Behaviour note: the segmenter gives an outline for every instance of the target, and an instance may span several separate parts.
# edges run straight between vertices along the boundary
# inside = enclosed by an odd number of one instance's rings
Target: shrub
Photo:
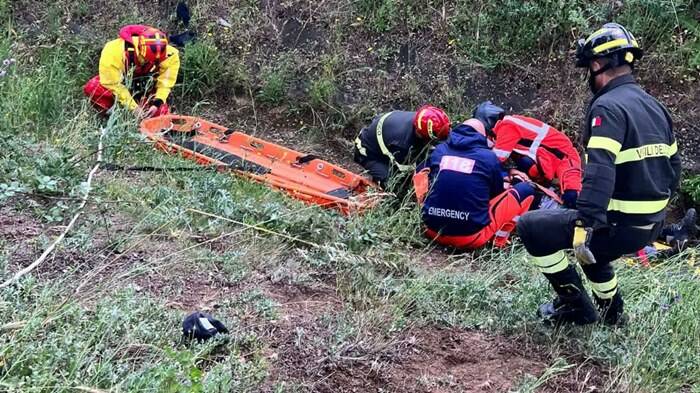
[[[658,48],[682,61],[694,64],[698,62],[696,52],[687,49],[696,47],[698,36],[698,24],[693,18],[692,1],[675,1],[633,0],[627,1],[618,8],[611,2],[598,2],[549,0],[534,2],[523,2],[512,0],[501,2],[479,2],[460,0],[455,6],[451,33],[457,41],[458,47],[469,55],[478,59],[486,65],[496,65],[509,62],[535,52],[555,48],[569,48],[572,44],[572,33],[578,36],[584,36],[592,32],[605,22],[615,21],[623,24],[633,32],[645,48]],[[681,26],[686,30],[684,40],[679,39]]]
[[[276,105],[283,102],[287,96],[287,92],[291,78],[290,70],[286,64],[282,63],[278,68],[269,67],[264,69],[261,74],[261,88],[257,95],[258,99],[264,103]]]
[[[688,196],[695,205],[700,205],[700,175],[693,175],[683,179],[681,187],[681,191],[687,196]]]
[[[181,91],[184,96],[197,100],[203,99],[220,89],[223,90],[227,88],[229,83],[227,70],[223,59],[217,47],[212,44],[205,42],[196,42],[186,46],[181,52],[181,65],[180,74],[182,82],[181,87]]]
[[[397,21],[401,19],[397,7],[397,0],[361,0],[357,2],[356,6],[358,13],[364,17],[369,28],[377,32],[385,32],[392,29],[395,25]]]
[[[311,105],[316,108],[326,108],[333,105],[333,99],[337,92],[337,89],[335,71],[339,61],[337,57],[328,55],[321,60],[321,71],[318,77],[311,82],[309,89],[309,96]]]
[[[584,33],[589,31],[592,25],[599,24],[609,9],[609,6],[592,7],[589,2],[548,0],[535,2],[522,2],[514,0],[507,0],[503,2],[479,2],[475,5],[473,1],[459,0],[455,7],[455,18],[452,28],[452,34],[456,39],[459,48],[488,65],[495,65],[510,61],[521,55],[531,54],[538,49],[545,49],[560,45],[570,45],[572,31]]]
[[[73,110],[72,106],[66,104],[66,100],[75,97],[80,91],[74,87],[79,84],[71,74],[71,68],[67,63],[66,59],[57,54],[53,54],[48,61],[38,68],[31,71],[27,69],[23,58],[18,58],[16,70],[10,70],[6,76],[0,80],[0,114],[0,130],[5,131],[25,131],[29,128],[35,129],[44,135],[49,134],[53,128],[67,118]]]
[[[312,105],[318,108],[331,105],[332,99],[336,92],[336,87],[335,80],[327,76],[322,77],[313,81],[310,86],[309,95]]]

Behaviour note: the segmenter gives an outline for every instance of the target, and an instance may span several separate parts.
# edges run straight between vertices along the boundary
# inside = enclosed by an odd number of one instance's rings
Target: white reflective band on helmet
[[[388,148],[385,143],[383,137],[383,127],[384,121],[393,113],[390,112],[383,115],[380,119],[377,125],[376,130],[376,135],[378,144],[382,153],[389,158],[390,162],[397,167],[399,171],[403,172],[416,170],[414,165],[405,165],[398,163],[394,156]]]
[[[532,124],[526,121],[520,119],[513,116],[505,116],[503,121],[510,121],[519,126],[535,133],[536,136],[526,155],[536,161],[536,153],[540,146],[543,140],[547,135],[549,131],[550,127],[547,123],[543,123],[539,126]]]

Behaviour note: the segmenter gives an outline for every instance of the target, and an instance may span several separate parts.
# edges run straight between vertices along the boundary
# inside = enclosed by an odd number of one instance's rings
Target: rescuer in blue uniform
[[[422,208],[422,218],[426,228],[424,235],[442,245],[466,249],[474,249],[482,247],[493,239],[496,247],[506,246],[509,234],[514,228],[518,217],[529,209],[534,199],[535,188],[529,183],[523,182],[505,190],[503,172],[500,161],[494,152],[489,148],[483,123],[476,119],[471,119],[452,128],[446,142],[439,144],[431,154],[424,168],[420,170],[416,176],[428,176],[423,188],[427,195]],[[417,195],[423,192],[416,186]]]

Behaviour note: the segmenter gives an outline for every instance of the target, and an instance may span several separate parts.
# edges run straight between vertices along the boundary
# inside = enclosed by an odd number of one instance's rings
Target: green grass
[[[533,2],[522,2],[509,0],[504,2],[458,1],[455,6],[455,16],[450,28],[461,49],[486,65],[497,65],[510,62],[522,56],[537,54],[546,56],[553,54],[554,50],[571,47],[574,39],[590,34],[605,22],[614,21],[622,23],[640,39],[643,46],[648,49],[657,49],[674,56],[673,62],[680,66],[694,64],[690,54],[683,52],[697,44],[697,22],[693,22],[687,17],[693,13],[694,1],[662,1],[640,0],[628,1],[618,7],[608,2],[564,1],[552,0]],[[685,42],[678,41],[677,34],[682,17],[685,24],[693,27]],[[517,20],[519,23],[503,23],[510,20]],[[665,57],[664,62],[668,63],[669,58]],[[571,37],[572,33],[580,37]]]
[[[523,379],[519,391],[537,391],[548,379],[587,358],[607,372],[600,390],[656,392],[698,391],[700,363],[700,280],[695,263],[697,249],[650,269],[618,264],[620,283],[633,323],[619,330],[601,326],[550,330],[533,317],[537,305],[552,296],[544,279],[526,260],[522,248],[438,257],[446,265],[428,266],[428,257],[436,253],[421,236],[419,210],[410,200],[391,199],[364,214],[347,218],[331,211],[308,206],[258,184],[213,171],[165,171],[141,173],[100,172],[85,215],[46,265],[0,293],[0,392],[73,392],[80,387],[118,391],[171,392],[261,391],[308,391],[310,386],[297,379],[268,381],[280,374],[275,358],[277,326],[296,297],[322,289],[342,305],[310,316],[312,326],[300,324],[292,334],[296,352],[313,354],[312,367],[333,367],[347,357],[377,359],[376,367],[390,363],[390,342],[408,329],[439,326],[481,331],[536,345],[551,352],[552,360],[546,373]],[[367,74],[344,68],[353,55],[339,52],[344,34],[360,28],[373,46],[398,53],[392,42],[374,43],[393,34],[431,32],[436,40],[456,39],[455,66],[468,67],[473,59],[490,66],[539,56],[562,55],[573,33],[585,34],[612,15],[629,24],[657,58],[666,55],[689,72],[697,65],[697,25],[689,2],[631,0],[613,11],[603,2],[505,2],[459,1],[449,5],[442,19],[442,2],[386,1],[352,3],[346,16],[328,19],[336,36],[323,53],[292,52],[270,56],[260,44],[232,53],[225,40],[268,40],[260,25],[273,32],[271,15],[251,1],[231,13],[242,35],[208,38],[184,48],[182,78],[174,95],[182,113],[189,113],[190,104],[235,95],[237,89],[269,106],[280,106],[303,117],[307,107],[334,132],[395,102],[416,106],[429,97],[455,114],[468,114],[473,103],[464,93],[470,81],[441,79],[426,90],[425,77],[409,72],[387,82],[393,90],[349,91],[346,85]],[[42,234],[27,241],[0,241],[0,282],[45,247],[74,212],[87,171],[92,166],[100,127],[110,124],[104,150],[106,162],[173,168],[191,166],[190,162],[153,151],[128,112],[118,111],[108,120],[96,115],[81,96],[80,87],[95,70],[99,45],[50,25],[51,42],[29,51],[29,28],[14,19],[12,30],[4,26],[0,40],[0,58],[15,57],[18,61],[0,81],[0,137],[4,141],[0,164],[0,204],[25,221],[35,222]],[[232,334],[203,344],[180,342],[180,323],[188,308],[201,307],[200,301],[231,328]],[[81,1],[65,9],[58,6],[40,13],[46,19],[66,12],[89,18],[91,5]],[[373,99],[343,107],[336,102],[340,91]],[[304,98],[290,100],[286,91],[295,83],[309,87]],[[697,175],[685,179],[683,191],[697,200]],[[197,2],[196,17],[203,20],[213,3]],[[136,20],[136,8],[115,16],[114,20]],[[676,19],[689,31],[678,41]],[[194,213],[193,208],[223,217],[217,219]],[[0,0],[0,16],[3,10],[14,5]],[[233,224],[224,217],[248,224]]]
[[[16,328],[4,332],[0,352],[0,386],[11,391],[35,392],[56,391],[74,391],[78,387],[116,389],[127,391],[182,392],[205,392],[218,391],[222,388],[253,392],[263,376],[260,371],[266,367],[259,339],[253,335],[237,329],[225,339],[218,339],[202,344],[187,345],[174,339],[179,335],[178,326],[182,316],[167,310],[157,303],[137,295],[133,289],[124,289],[96,303],[89,311],[74,301],[56,302],[56,296],[60,296],[59,286],[44,288],[36,282],[26,279],[20,288],[2,291],[3,310],[13,316],[6,322],[16,323]],[[241,356],[242,352],[247,354],[245,361]]]
[[[201,100],[206,98],[218,91],[221,91],[228,87],[232,87],[229,76],[229,68],[219,52],[218,48],[210,43],[205,41],[189,44],[181,52],[181,76],[180,93],[195,100]]]
[[[272,60],[272,65],[263,68],[260,73],[260,87],[257,93],[257,98],[263,103],[268,104],[273,106],[283,104],[288,98],[288,91],[295,77],[295,58],[294,54],[279,56]]]

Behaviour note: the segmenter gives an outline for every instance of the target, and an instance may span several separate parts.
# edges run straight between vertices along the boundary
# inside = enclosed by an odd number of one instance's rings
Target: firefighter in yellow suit
[[[121,29],[118,38],[107,43],[102,50],[99,65],[99,74],[88,81],[83,90],[95,106],[104,111],[110,110],[116,101],[130,110],[134,111],[141,117],[152,117],[169,113],[167,100],[176,82],[180,64],[179,51],[168,43],[167,35],[156,28],[142,25],[128,25]]]

